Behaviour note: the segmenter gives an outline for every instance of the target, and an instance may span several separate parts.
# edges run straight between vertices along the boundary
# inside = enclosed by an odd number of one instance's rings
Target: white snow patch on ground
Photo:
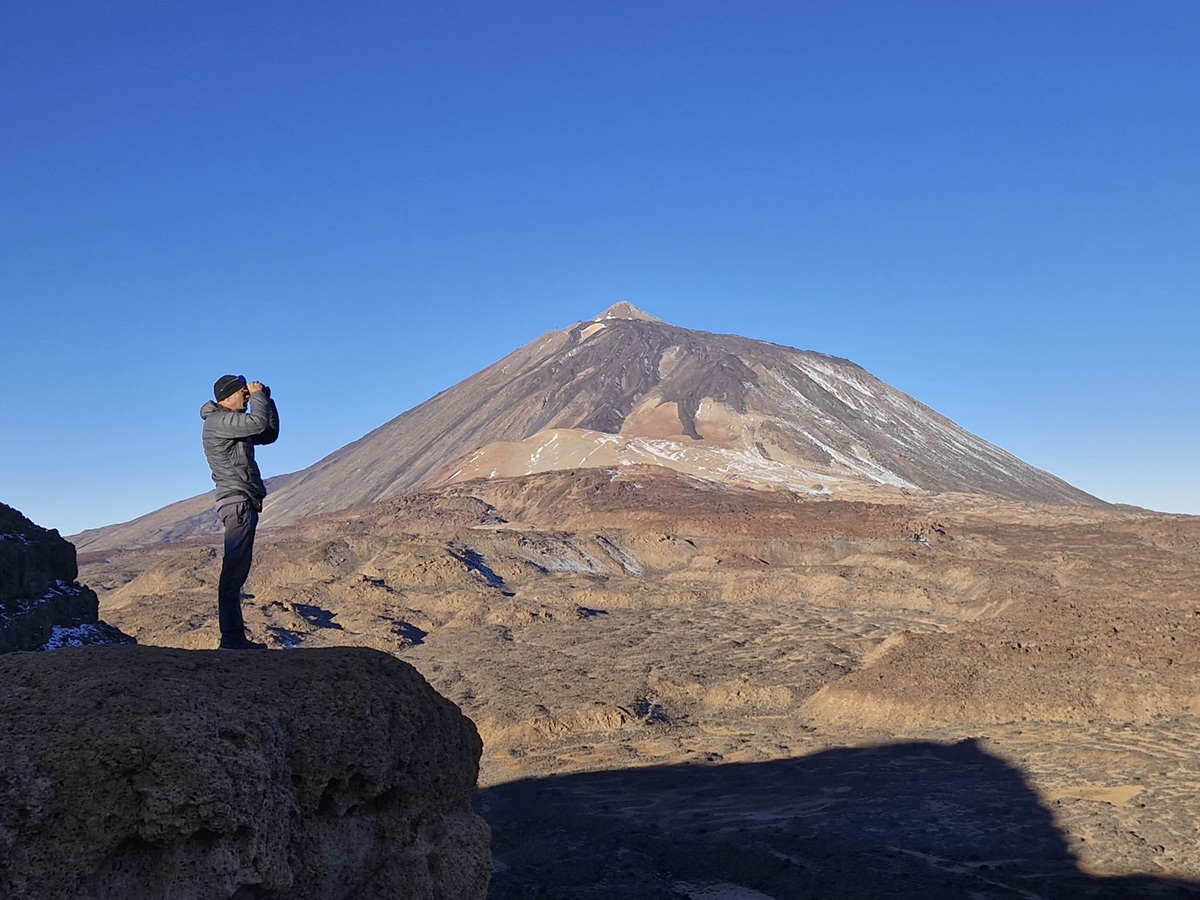
[[[683,464],[691,463],[700,471],[719,477],[743,478],[758,482],[765,482],[794,488],[799,484],[816,481],[837,480],[836,476],[814,472],[764,458],[756,449],[738,450],[711,447],[705,448],[691,448],[681,444],[674,444],[674,451],[667,450],[663,445],[671,442],[631,441],[629,449]]]
[[[559,434],[554,434],[545,444],[537,448],[537,450],[530,456],[530,465],[536,465],[543,452],[551,447],[559,440]]]
[[[542,547],[530,548],[533,552],[521,553],[522,558],[547,572],[589,574],[610,574],[610,570],[604,564],[567,541],[562,541],[556,548]]]
[[[35,602],[42,602],[47,601],[57,596],[76,596],[82,593],[82,588],[68,583],[61,580],[57,580],[54,585],[40,600]]]
[[[968,432],[947,418],[881,383],[874,387],[854,370],[844,370],[820,360],[805,358],[795,362],[795,368],[819,387],[862,414],[888,426],[882,432],[889,440],[901,445],[911,452],[955,459],[962,471],[1018,479],[1026,477],[1021,461],[1002,449]],[[911,487],[907,482],[872,461],[852,462],[806,434],[840,464],[882,483]],[[812,420],[823,423],[831,421],[785,377],[775,372],[770,372],[785,394],[793,398]],[[832,422],[832,427],[841,428],[841,423]]]
[[[857,372],[841,368],[816,359],[804,358],[797,363],[797,367],[808,377],[846,405],[856,410],[870,414],[876,411],[873,404],[865,402],[875,400],[875,396],[871,389],[862,381]]]
[[[30,542],[24,534],[18,533],[12,533],[8,534],[0,534],[0,541],[9,540],[15,541],[22,544],[29,544]]]
[[[73,647],[79,647],[111,643],[109,637],[94,624],[83,624],[78,626],[54,626],[50,638],[41,649],[47,651]]]
[[[866,474],[877,482],[901,487],[916,488],[916,485],[906,480],[892,472],[873,460],[865,449],[857,445],[853,445],[851,449]]]
[[[818,371],[805,367],[803,373],[828,393],[846,405],[856,410],[860,408],[858,403],[845,392],[840,385],[836,384]]]
[[[789,381],[773,370],[767,370],[768,374],[788,393],[798,401],[797,406],[805,409],[816,406],[813,402],[801,392]]]
[[[82,587],[70,584],[61,580],[57,580],[54,585],[41,597],[36,599],[18,599],[9,602],[17,606],[12,615],[0,613],[0,619],[14,619],[27,613],[38,605],[49,601],[59,596],[79,596],[83,591]]]
[[[861,379],[859,370],[835,365],[817,357],[807,356],[800,360],[799,364],[801,368],[818,371],[831,377],[849,386],[860,394],[870,397],[874,396],[873,392]]]
[[[631,442],[631,447],[637,445],[653,456],[673,461],[682,461],[686,454],[684,448],[676,442],[655,440],[637,440]]]
[[[532,561],[538,564],[547,572],[594,574],[604,571],[591,566],[586,565],[578,560],[551,555],[543,555]]]
[[[842,481],[839,477],[826,471],[817,472],[763,457],[756,448],[732,449],[658,439],[637,439],[630,440],[620,447],[616,461],[619,466],[666,462],[669,466],[701,480],[747,479],[755,482],[776,484],[800,492],[827,494],[830,490],[823,486],[816,488],[813,483]]]
[[[595,321],[581,332],[581,340],[586,340],[595,334],[603,330],[607,326],[601,321]],[[605,317],[608,318],[616,318],[614,317]]]
[[[580,459],[577,465],[582,466],[592,455],[600,450],[606,445],[620,443],[617,437],[609,435],[601,435],[593,448]]]
[[[805,433],[805,437],[825,452],[837,463],[851,472],[864,477],[877,483],[907,488],[916,488],[914,484],[896,474],[869,460],[863,458],[855,447],[856,453],[854,458],[846,455],[809,434]]]
[[[612,541],[602,536],[598,536],[597,540],[610,556],[617,562],[630,574],[640,576],[644,574],[644,570],[640,563],[631,555]]]

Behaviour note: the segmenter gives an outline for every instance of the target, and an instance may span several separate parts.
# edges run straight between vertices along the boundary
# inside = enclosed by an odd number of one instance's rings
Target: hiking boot
[[[219,648],[221,650],[268,650],[267,644],[252,641],[245,638],[240,638],[242,639],[222,637]]]

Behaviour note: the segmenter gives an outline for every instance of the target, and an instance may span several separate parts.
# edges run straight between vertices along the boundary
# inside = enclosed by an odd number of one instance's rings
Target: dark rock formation
[[[0,503],[0,653],[21,650],[55,649],[59,647],[103,643],[132,643],[133,639],[98,620],[98,598],[92,590],[75,582],[78,574],[75,547],[56,532],[39,527],[13,508]]]
[[[280,652],[195,652],[149,647],[96,647],[51,654],[13,654],[0,660],[0,897],[22,898],[82,897],[117,900],[207,898],[322,900],[341,898],[483,898],[490,877],[489,828],[470,808],[482,745],[473,724],[410,667],[386,654],[359,648]]]

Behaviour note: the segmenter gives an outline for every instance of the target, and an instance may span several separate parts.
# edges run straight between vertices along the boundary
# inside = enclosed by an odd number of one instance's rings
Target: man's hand
[[[247,384],[248,391],[252,394],[262,391],[264,389],[264,385],[258,381],[252,381]]]

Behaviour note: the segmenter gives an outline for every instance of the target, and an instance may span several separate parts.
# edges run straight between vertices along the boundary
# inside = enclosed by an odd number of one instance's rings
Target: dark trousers
[[[224,527],[224,555],[219,584],[218,600],[220,629],[222,637],[240,641],[245,639],[244,624],[241,605],[241,593],[251,567],[254,540],[259,514],[247,500],[224,504],[219,508],[218,515]]]

